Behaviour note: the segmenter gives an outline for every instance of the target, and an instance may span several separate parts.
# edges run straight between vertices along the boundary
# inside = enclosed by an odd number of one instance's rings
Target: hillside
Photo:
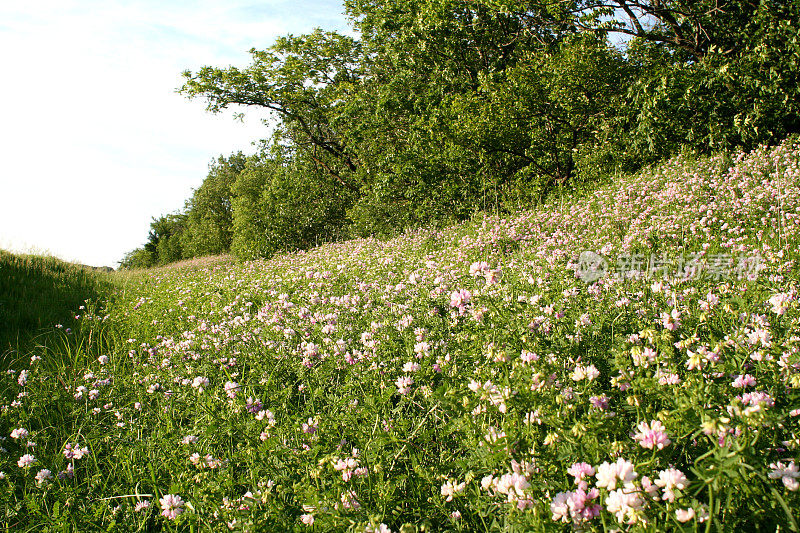
[[[678,158],[636,175],[623,176],[596,190],[502,219],[487,216],[442,230],[412,230],[393,240],[357,239],[243,264],[225,261],[114,275],[115,289],[80,312],[73,334],[21,361],[1,379],[0,435],[6,437],[0,462],[0,520],[9,529],[69,530],[424,531],[696,530],[797,530],[800,384],[797,248],[800,237],[800,143],[794,140],[772,149],[702,159]]]
[[[0,249],[0,361],[5,362],[19,352],[25,352],[38,342],[42,344],[55,325],[70,325],[76,311],[85,299],[98,298],[104,290],[107,279],[90,267],[70,263],[51,257],[23,254],[13,254]]]

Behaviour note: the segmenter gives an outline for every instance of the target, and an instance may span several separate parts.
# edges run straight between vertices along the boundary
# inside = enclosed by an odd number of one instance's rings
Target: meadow
[[[0,524],[14,531],[674,531],[798,531],[800,381],[797,246],[800,241],[800,142],[794,139],[772,148],[706,158],[679,157],[636,175],[621,176],[598,188],[507,217],[485,216],[445,229],[419,229],[390,240],[358,239],[249,262],[213,258],[172,267],[112,274],[110,284],[93,285],[68,322],[49,324],[48,341],[19,350],[0,380]]]

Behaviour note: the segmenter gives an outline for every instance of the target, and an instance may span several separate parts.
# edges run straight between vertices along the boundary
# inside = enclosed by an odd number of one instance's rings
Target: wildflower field
[[[704,159],[680,158],[581,195],[502,219],[486,217],[443,230],[417,230],[388,241],[360,239],[245,263],[224,261],[112,275],[113,288],[78,309],[73,320],[55,327],[52,339],[19,356],[0,378],[0,508],[3,527],[20,531],[607,531],[798,531],[800,382],[797,246],[800,241],[800,143],[791,140],[778,147]]]

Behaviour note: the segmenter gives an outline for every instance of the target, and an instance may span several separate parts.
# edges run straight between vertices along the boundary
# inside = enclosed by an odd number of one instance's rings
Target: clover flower
[[[594,476],[596,472],[592,466],[584,462],[573,464],[567,471],[568,474],[574,477],[574,481],[581,489],[586,490],[587,486],[585,479]]]
[[[634,471],[634,465],[630,462],[620,457],[615,463],[604,462],[596,468],[596,472],[595,476],[597,480],[597,487],[606,487],[609,491],[617,488],[617,481],[621,481],[626,486],[630,485],[634,479],[638,478],[638,474]]]
[[[772,296],[767,302],[772,306],[772,310],[775,314],[780,315],[784,315],[788,309],[788,303],[793,299],[789,293],[779,293]]]
[[[307,422],[301,424],[301,428],[303,432],[307,434],[313,434],[317,431],[319,422],[314,418],[309,417]]]
[[[343,492],[340,499],[344,509],[349,510],[349,509],[356,510],[360,509],[361,505],[358,501],[354,492],[352,491]]]
[[[162,510],[161,515],[170,520],[174,520],[178,516],[184,512],[185,501],[178,495],[168,494],[159,499],[160,506]]]
[[[450,295],[450,306],[457,309],[460,315],[464,314],[467,303],[471,300],[472,296],[471,292],[465,289],[461,289],[458,291],[453,291]]]
[[[575,491],[566,493],[562,492],[557,494],[550,504],[550,508],[553,520],[566,523],[570,521],[577,526],[599,516],[601,507],[597,504],[590,503],[599,496],[599,491],[595,488],[587,492],[580,488]]]
[[[150,500],[143,500],[138,502],[137,502],[134,508],[134,512],[139,513],[140,513],[150,508],[151,504]]]
[[[756,385],[756,379],[752,376],[748,374],[738,375],[731,384],[733,388],[742,388],[751,387]]]
[[[419,371],[421,367],[418,363],[411,361],[413,362],[408,362],[403,365],[403,371],[407,373],[411,373]]]
[[[23,439],[28,437],[29,433],[27,429],[23,428],[17,428],[13,430],[12,431],[10,435],[12,439]]]
[[[193,380],[191,386],[196,389],[200,392],[203,392],[205,388],[209,386],[210,382],[208,378],[203,376],[196,376]]]
[[[88,447],[81,447],[77,444],[67,443],[62,453],[66,459],[74,459],[79,460],[89,453]]]
[[[661,313],[661,320],[662,326],[666,329],[670,331],[675,331],[681,323],[681,314],[677,309],[673,309],[670,313]]]
[[[689,508],[685,509],[678,509],[675,511],[676,515],[676,518],[679,522],[684,523],[695,518],[696,514],[693,508]]]
[[[37,485],[41,486],[51,480],[53,476],[50,470],[46,469],[42,469],[36,474],[35,478]]]
[[[674,502],[675,498],[674,490],[677,489],[681,490],[685,489],[688,484],[688,480],[684,474],[679,470],[672,468],[660,472],[658,479],[655,480],[655,485],[663,489],[663,499],[670,502]]]
[[[606,500],[606,507],[609,512],[615,515],[619,523],[631,525],[640,521],[641,517],[641,511],[644,506],[644,501],[642,500],[638,491],[630,489],[618,489],[610,492]]]
[[[414,383],[414,379],[408,376],[402,376],[397,379],[395,383],[397,387],[399,394],[404,395],[410,393],[411,387]]]
[[[776,479],[780,478],[787,489],[791,491],[797,491],[800,486],[800,482],[798,482],[798,478],[800,478],[800,470],[793,460],[786,464],[779,462],[770,464],[770,468],[774,470],[767,475],[771,479]]]
[[[466,486],[466,482],[456,483],[452,480],[447,480],[441,487],[440,491],[441,495],[446,497],[446,502],[452,501],[455,495],[458,494],[463,493]]]
[[[238,382],[227,381],[224,386],[224,390],[229,399],[235,399],[238,392],[239,386]]]
[[[597,378],[600,374],[597,368],[593,365],[584,366],[580,365],[576,365],[571,375],[571,379],[575,381],[581,381],[585,379],[589,381],[592,381]]]
[[[634,440],[638,441],[643,448],[650,449],[656,448],[660,450],[669,445],[671,441],[668,437],[663,425],[660,421],[654,420],[649,423],[649,426],[647,422],[642,422],[637,426],[638,432],[632,436]]]
[[[30,466],[36,462],[36,458],[30,454],[25,454],[21,456],[17,463],[20,468],[25,468]]]

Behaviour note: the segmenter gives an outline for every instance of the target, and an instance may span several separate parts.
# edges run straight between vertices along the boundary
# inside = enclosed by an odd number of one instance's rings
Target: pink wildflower
[[[661,321],[664,328],[670,331],[675,331],[680,324],[680,313],[677,309],[673,309],[670,313],[661,313]]]
[[[418,363],[411,361],[413,362],[408,362],[403,365],[403,371],[407,373],[411,373],[419,371],[421,367]]]
[[[36,458],[30,454],[24,454],[18,461],[17,463],[20,468],[25,468],[30,466],[36,462]]]
[[[575,525],[580,524],[599,516],[600,510],[600,505],[589,503],[599,495],[598,489],[593,489],[587,493],[584,489],[579,489],[573,492],[557,494],[550,505],[553,520],[567,522],[569,518]]]
[[[642,422],[637,426],[638,432],[632,435],[633,439],[639,442],[643,448],[651,449],[656,448],[660,450],[669,445],[671,441],[668,437],[663,425],[660,421],[654,420],[649,423],[649,426],[647,422]]]
[[[430,344],[426,341],[421,341],[416,343],[414,347],[414,351],[417,357],[417,358],[421,358],[429,354],[430,350]]]
[[[637,523],[640,519],[640,512],[643,507],[644,503],[637,491],[624,489],[612,490],[606,499],[606,509],[617,517],[618,522],[631,525]]]
[[[778,315],[784,315],[788,309],[788,304],[792,299],[790,294],[786,293],[779,293],[772,296],[767,302],[772,306],[772,311]]]
[[[585,379],[591,381],[597,378],[600,374],[597,368],[593,365],[584,366],[580,365],[576,365],[571,375],[571,379],[575,381],[580,381]]]
[[[786,464],[781,462],[773,463],[769,466],[774,470],[767,475],[771,479],[776,479],[780,478],[787,489],[791,491],[797,491],[800,486],[800,482],[798,482],[798,478],[800,478],[800,470],[793,460]]]
[[[41,486],[53,478],[51,471],[47,469],[42,469],[36,474],[35,478],[37,485]]]
[[[674,489],[682,490],[685,489],[688,484],[688,480],[684,474],[679,470],[672,468],[660,472],[658,479],[655,480],[655,485],[663,489],[663,499],[670,502],[674,502],[675,498]]]
[[[140,513],[150,508],[151,504],[150,500],[144,500],[137,502],[134,508],[134,512]]]
[[[608,410],[609,404],[609,398],[604,394],[598,396],[591,396],[589,400],[593,407],[602,411]]]
[[[606,488],[613,491],[617,485],[617,481],[621,481],[625,485],[629,485],[638,475],[634,470],[634,465],[630,462],[620,458],[614,463],[605,462],[597,467],[595,476],[597,480],[597,486]]]
[[[411,391],[411,387],[414,383],[413,378],[407,376],[403,376],[398,378],[395,383],[398,389],[398,393],[402,395],[406,395]]]
[[[676,512],[676,518],[679,522],[684,523],[695,518],[696,514],[693,508],[688,508],[686,509],[678,509],[674,512]]]
[[[590,464],[583,462],[573,464],[567,471],[568,474],[574,477],[574,481],[581,489],[586,490],[588,485],[584,478],[595,476],[595,469]]]
[[[460,289],[462,290],[452,292],[450,296],[450,306],[458,309],[459,314],[463,315],[465,310],[466,305],[471,299],[472,295],[469,291],[465,289]]]
[[[448,502],[452,501],[455,495],[463,492],[466,486],[465,482],[460,483],[456,483],[451,480],[447,480],[441,487],[440,491],[442,496],[447,498],[444,500]]]
[[[224,388],[225,393],[230,399],[234,399],[236,397],[239,387],[238,383],[229,381],[225,383]]]
[[[159,499],[162,510],[161,515],[170,520],[174,520],[178,516],[184,512],[183,507],[185,503],[179,495],[169,494]]]
[[[301,427],[302,431],[307,434],[313,434],[317,431],[318,427],[318,421],[313,418],[308,418],[307,423],[303,423]]]
[[[203,390],[208,387],[210,382],[209,379],[203,376],[196,376],[193,380],[191,386],[201,392],[205,391]]]
[[[731,385],[735,388],[742,388],[751,387],[756,385],[756,379],[752,376],[748,374],[738,375],[734,380]]]
[[[68,459],[74,459],[78,460],[82,458],[89,453],[88,447],[80,447],[77,443],[75,444],[67,443],[62,453]]]

